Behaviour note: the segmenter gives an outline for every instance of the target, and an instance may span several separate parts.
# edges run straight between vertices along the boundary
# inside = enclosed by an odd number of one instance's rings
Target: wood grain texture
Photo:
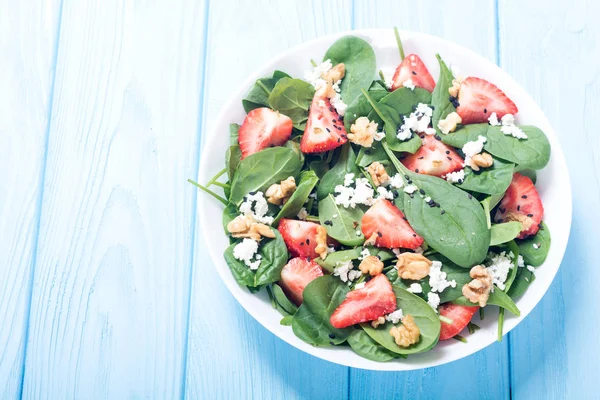
[[[347,368],[319,360],[288,345],[263,328],[239,306],[222,283],[210,261],[202,237],[198,235],[195,255],[189,342],[186,394],[188,398],[227,399],[255,398],[260,399],[320,398],[341,399],[346,397],[348,388]],[[258,1],[229,3],[211,0],[209,8],[208,44],[205,58],[207,75],[205,80],[202,136],[206,138],[219,109],[237,87],[256,69],[284,50],[311,38],[351,28],[351,5],[349,1],[326,2],[315,1],[307,2]],[[228,29],[223,29],[223,21],[227,21]]]
[[[508,344],[504,341],[495,344],[471,356],[444,366],[406,373],[380,373],[352,369],[350,392],[353,399],[385,398],[392,393],[398,398],[442,398],[451,393],[453,397],[464,399],[501,398],[509,398],[509,379]],[[458,2],[415,1],[377,1],[377,7],[373,7],[372,1],[360,0],[355,3],[355,28],[376,28],[397,26],[402,29],[419,31],[446,38],[471,49],[491,60],[495,60],[496,30],[494,24],[494,1],[462,0]],[[455,20],[462,20],[466,10],[476,10],[480,18],[471,18],[468,24],[456,24]]]
[[[0,398],[5,399],[19,398],[21,388],[31,285],[35,260],[34,256],[39,218],[42,179],[45,161],[45,151],[54,72],[55,53],[60,11],[60,1],[48,1],[14,2],[2,0],[0,6],[0,87],[0,318]]]
[[[501,65],[534,97],[549,119],[558,135],[569,166],[573,195],[573,221],[569,245],[560,270],[553,284],[539,305],[511,334],[510,341],[513,396],[519,399],[539,398],[554,399],[592,398],[596,396],[599,376],[600,336],[597,316],[600,312],[597,285],[600,275],[595,256],[600,218],[598,206],[600,198],[600,138],[597,131],[600,112],[600,67],[598,56],[600,52],[600,29],[595,18],[600,12],[600,3],[591,1],[575,0],[566,3],[558,0],[550,1],[513,2],[501,0],[499,6]]]
[[[203,1],[141,2],[110,0],[100,2],[65,0],[63,8],[41,218],[36,271],[32,300],[23,393],[25,398],[175,398],[181,396],[185,364],[194,195],[187,187],[186,178],[197,171],[197,125],[202,71],[201,52],[204,43],[205,7]]]

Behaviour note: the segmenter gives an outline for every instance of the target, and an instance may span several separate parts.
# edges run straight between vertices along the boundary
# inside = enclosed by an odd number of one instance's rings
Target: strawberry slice
[[[242,154],[242,158],[246,157],[270,146],[279,146],[284,144],[291,136],[293,124],[292,119],[280,113],[264,107],[255,109],[249,112],[245,118],[238,132],[238,141]]]
[[[544,214],[544,208],[538,193],[532,181],[529,177],[515,173],[511,183],[506,192],[497,210],[494,218],[495,222],[499,223],[511,221],[520,221],[523,226],[522,230],[518,238],[523,239],[537,233]]]
[[[407,221],[403,212],[388,200],[382,199],[375,202],[367,212],[362,216],[362,233],[368,239],[376,234],[375,246],[379,247],[417,249],[423,242],[423,238],[416,234]]]
[[[415,154],[410,154],[401,161],[407,168],[417,173],[435,176],[442,177],[449,173],[459,170],[463,168],[464,159],[451,147],[445,144],[431,135],[423,135],[422,140],[423,144]]]
[[[517,106],[509,99],[503,91],[493,84],[483,79],[472,77],[468,77],[461,84],[458,96],[458,106],[455,111],[461,116],[463,124],[483,123],[488,122],[488,118],[495,112],[499,120],[506,114],[516,114],[518,110]]]
[[[303,257],[297,257],[290,260],[283,268],[281,272],[281,279],[279,283],[282,288],[291,300],[298,306],[303,302],[303,290],[310,282],[318,277],[323,276],[323,272],[320,266],[313,261],[309,261]]]
[[[321,225],[312,222],[304,221],[282,218],[279,223],[277,230],[278,229],[289,251],[293,257],[302,257],[312,259],[319,257],[315,250],[317,243],[317,234],[319,229],[321,229]]]
[[[321,90],[315,94],[310,108],[309,115],[305,130],[301,141],[300,148],[303,153],[316,153],[328,151],[336,148],[347,142],[346,129],[345,131],[344,124],[336,110],[331,104],[329,99],[324,95],[325,91]]]
[[[384,274],[380,274],[368,281],[363,288],[351,291],[346,296],[345,300],[339,305],[330,318],[330,322],[333,327],[340,329],[360,323],[374,320],[382,316],[390,313],[396,310],[396,297],[392,289],[390,282]]]
[[[392,90],[395,90],[403,86],[406,81],[410,79],[413,85],[424,89],[430,92],[434,91],[435,82],[424,63],[418,55],[412,54],[408,54],[398,66],[393,77]]]
[[[478,306],[464,306],[451,303],[445,303],[440,305],[438,310],[440,315],[453,320],[452,324],[441,321],[440,341],[450,339],[460,333],[465,328],[479,308]]]

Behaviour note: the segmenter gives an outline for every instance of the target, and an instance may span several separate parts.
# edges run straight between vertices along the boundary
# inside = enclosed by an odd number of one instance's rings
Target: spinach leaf
[[[271,288],[272,293],[275,301],[280,308],[288,315],[294,315],[299,308],[289,300],[285,294],[280,286],[274,283]]]
[[[518,172],[522,175],[529,177],[532,181],[535,184],[537,180],[537,174],[535,170],[521,167],[523,166],[515,166],[514,172]]]
[[[347,104],[351,104],[360,94],[362,89],[368,89],[371,85],[376,74],[376,56],[371,46],[364,40],[355,36],[346,36],[339,39],[331,45],[324,56],[323,60],[329,59],[334,66],[340,63],[344,63],[345,67],[345,75],[340,86],[341,90],[341,98]]]
[[[348,286],[339,279],[330,275],[326,275],[315,279],[306,286],[303,293],[303,302],[294,315],[292,319],[292,328],[295,335],[302,340],[310,344],[317,346],[323,346],[343,343],[352,331],[352,328],[338,329],[333,327],[330,323],[330,318],[334,310],[341,304],[349,290]]]
[[[289,256],[286,245],[278,231],[276,229],[272,229],[275,235],[274,239],[263,240],[259,247],[259,253],[262,257],[262,261],[256,271],[251,270],[244,262],[236,259],[233,254],[233,250],[237,243],[232,244],[225,250],[224,257],[232,273],[238,284],[250,287],[256,287],[278,281],[280,278],[280,274],[283,267],[287,262]]]
[[[362,247],[355,247],[357,248],[347,250],[343,250],[334,252],[327,255],[326,259],[324,260],[319,257],[314,260],[316,262],[324,269],[331,273],[333,273],[334,268],[336,267],[338,263],[355,260],[361,255]]]
[[[451,71],[444,62],[439,54],[435,54],[440,66],[440,74],[431,98],[431,103],[434,108],[432,120],[432,125],[438,134],[441,134],[438,125],[439,121],[445,118],[449,114],[456,110],[451,101],[450,103],[449,89],[452,85],[453,76]]]
[[[246,97],[242,100],[242,104],[245,111],[247,113],[254,109],[262,107],[269,107],[268,98],[276,84],[279,80],[285,77],[289,77],[289,75],[281,71],[275,70],[271,78],[267,77],[259,79],[255,83]]]
[[[538,170],[546,166],[549,161],[551,148],[548,140],[544,133],[538,128],[533,126],[519,126],[529,138],[525,139],[519,139],[502,133],[499,126],[491,126],[487,124],[470,124],[462,127],[453,132],[446,135],[442,135],[442,141],[452,146],[461,148],[466,142],[477,140],[479,135],[486,137],[488,139],[483,148],[491,154],[502,159],[518,164],[523,167]]]
[[[440,254],[429,255],[428,258],[433,261],[438,261],[442,262],[442,267],[441,271],[446,273],[447,275],[446,279],[449,281],[456,280],[456,287],[449,287],[440,293],[439,294],[441,303],[452,301],[462,296],[462,288],[464,285],[472,280],[469,274],[471,270],[459,266]],[[427,282],[428,278],[426,278]]]
[[[398,355],[389,351],[374,340],[363,330],[359,329],[354,329],[347,339],[348,343],[354,352],[363,357],[373,361],[384,362],[390,361],[398,357]]]
[[[379,101],[380,104],[384,104],[394,109],[398,115],[408,115],[413,112],[415,108],[419,103],[428,104],[431,102],[432,96],[427,90],[417,87],[413,90],[403,87],[401,87],[390,93]]]
[[[242,157],[242,154],[239,145],[236,144],[231,146],[227,149],[225,158],[225,162],[227,169],[227,173],[230,181],[232,180],[238,167]]]
[[[239,124],[232,123],[229,127],[230,129],[230,144],[231,146],[239,144],[238,143],[238,133],[240,128]]]
[[[369,115],[373,109],[367,98],[363,93],[356,97],[352,103],[351,102],[345,112],[344,121],[345,128],[347,132],[351,132],[351,125],[360,117]],[[373,86],[368,92],[369,97],[374,101],[377,102],[388,94],[387,90],[373,89]],[[382,121],[375,121],[379,123]]]
[[[359,168],[356,165],[356,156],[350,143],[345,143],[340,150],[340,156],[333,168],[330,169],[323,177],[317,188],[317,199],[321,200],[325,198],[330,194],[333,194],[336,186],[343,184],[345,175],[351,173],[355,174],[356,178],[360,172]]]
[[[523,295],[527,289],[530,284],[535,280],[535,275],[530,271],[526,268],[518,268],[517,274],[513,284],[507,294],[512,298],[517,298]]]
[[[486,215],[486,221],[488,229],[491,229],[491,217],[490,213],[491,211],[490,206],[491,200],[491,196],[489,196],[480,201]]]
[[[327,158],[327,154],[331,154],[334,152],[327,152],[329,153],[312,154],[306,156],[306,165],[308,169],[315,172],[319,179],[322,179],[329,170],[329,162]]]
[[[297,155],[299,159],[301,164],[303,165],[305,160],[305,156],[303,152],[301,151],[300,147],[300,143],[294,140],[289,140],[284,144],[284,148],[285,147],[292,149]]]
[[[231,186],[231,191],[230,202],[237,205],[241,203],[244,196],[253,191],[264,191],[272,184],[288,178],[289,176],[293,176],[297,179],[302,165],[301,161],[295,151],[289,148],[283,147],[275,147],[262,150],[243,159],[239,164],[233,179]]]
[[[492,166],[488,168],[482,169],[478,172],[474,171],[470,168],[465,168],[465,177],[463,183],[458,185],[462,189],[485,194],[502,194],[506,191],[512,180],[514,164],[495,158]]]
[[[509,242],[516,238],[520,233],[522,229],[522,225],[521,222],[516,221],[508,222],[497,224],[492,225],[490,230],[491,236],[490,242],[490,246],[494,246]]]
[[[385,151],[382,146],[381,142],[374,142],[371,148],[360,147],[359,153],[356,159],[356,165],[362,168],[366,168],[374,162],[379,162],[386,166],[390,164],[390,162]]]
[[[295,217],[308,199],[308,197],[318,182],[318,178],[313,171],[303,171],[301,174],[300,180],[295,191],[285,204],[282,207],[272,225],[276,226],[281,218]]]
[[[495,287],[493,292],[491,293],[487,302],[487,305],[495,305],[505,309],[517,316],[520,316],[520,312],[518,308],[514,302],[511,297],[501,290]],[[451,302],[459,305],[472,306],[477,306],[477,304],[471,302],[463,296]]]
[[[393,289],[396,296],[397,308],[402,309],[404,315],[412,315],[421,333],[419,342],[406,348],[399,347],[395,342],[393,337],[388,333],[394,324],[388,321],[383,325],[375,329],[368,323],[361,324],[365,332],[378,343],[393,353],[405,355],[424,352],[429,350],[437,344],[439,337],[441,325],[437,314],[424,300],[417,296],[394,284]]]
[[[513,257],[512,256],[513,264],[513,268],[510,269],[508,273],[507,278],[505,282],[505,288],[503,291],[507,294],[516,276],[518,268],[518,263],[519,249],[514,241],[509,241],[511,242],[506,243],[505,248],[506,248],[506,252],[510,254],[512,251]]]
[[[285,326],[291,326],[292,324],[293,316],[291,315],[287,315],[282,318],[280,322],[280,325]]]
[[[239,214],[236,204],[230,203],[224,208],[222,216],[222,224],[226,235],[230,235],[227,229],[227,224],[238,216]]]
[[[273,109],[282,113],[292,119],[294,127],[301,130],[304,130],[308,116],[308,111],[315,93],[313,86],[303,80],[290,78],[285,77],[279,80],[276,84],[268,98],[269,106]]]
[[[360,206],[353,208],[346,208],[336,204],[331,194],[319,202],[318,206],[319,218],[321,225],[325,226],[327,231],[328,236],[347,246],[354,246],[361,245],[365,240],[361,230],[361,222],[364,212]],[[334,219],[333,215],[338,215]]]
[[[548,254],[550,248],[551,240],[550,232],[546,224],[543,221],[537,234],[530,238],[522,240],[517,240],[520,253],[523,257],[527,265],[540,266],[545,260]]]

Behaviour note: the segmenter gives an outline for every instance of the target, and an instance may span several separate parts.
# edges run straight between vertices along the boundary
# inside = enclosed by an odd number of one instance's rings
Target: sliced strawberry
[[[430,92],[434,91],[435,82],[425,65],[418,55],[412,54],[408,54],[397,68],[393,77],[392,90],[395,90],[403,86],[406,81],[410,79],[413,85],[424,89]]]
[[[310,282],[318,277],[323,276],[323,272],[320,266],[313,261],[309,261],[303,257],[297,257],[290,260],[283,268],[281,272],[281,279],[279,282],[280,286],[296,305],[300,305],[303,300],[303,290]]]
[[[243,122],[239,130],[238,140],[242,154],[242,158],[246,157],[270,146],[279,146],[284,144],[291,136],[293,124],[292,119],[280,113],[264,107],[255,109],[249,112]]]
[[[457,335],[465,328],[479,308],[478,306],[464,306],[451,303],[445,303],[440,305],[438,310],[440,315],[453,321],[451,324],[441,321],[441,328],[439,340],[447,340]]]
[[[537,233],[544,214],[544,208],[538,193],[532,181],[529,177],[515,173],[511,183],[506,192],[499,206],[494,218],[497,223],[512,221],[519,221],[523,224],[523,228],[518,238],[523,239]]]
[[[483,123],[488,121],[488,119],[494,111],[499,119],[506,114],[516,114],[518,110],[517,106],[509,99],[503,91],[493,84],[483,79],[472,77],[468,77],[461,84],[458,96],[458,101],[459,105],[456,109],[457,113],[461,116],[463,124]]]
[[[339,305],[330,318],[330,322],[332,326],[339,329],[363,322],[371,321],[396,310],[396,297],[392,289],[390,282],[384,274],[380,274],[368,281],[363,288],[351,291],[346,296],[345,300]]]
[[[383,199],[375,202],[367,212],[362,216],[362,233],[368,240],[374,234],[376,235],[375,246],[379,247],[417,249],[423,242],[423,238],[416,234],[407,221],[402,211],[400,210],[388,200]]]
[[[451,147],[445,144],[431,135],[424,135],[422,138],[423,144],[415,154],[410,154],[401,161],[407,168],[417,173],[435,176],[442,177],[449,173],[462,169],[464,159]]]
[[[316,153],[328,151],[334,149],[343,144],[347,141],[346,131],[344,127],[344,124],[336,110],[331,104],[329,99],[324,94],[325,91],[317,91],[314,97],[310,108],[309,115],[305,130],[301,141],[300,148],[303,153]]]
[[[311,222],[282,218],[279,223],[278,229],[289,251],[293,257],[302,257],[312,259],[319,257],[319,255],[315,251],[317,244],[317,235],[319,229],[324,229],[319,224]]]

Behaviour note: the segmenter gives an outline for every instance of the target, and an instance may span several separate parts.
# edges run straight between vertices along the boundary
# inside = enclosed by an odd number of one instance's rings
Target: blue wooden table
[[[154,0],[0,0],[0,397],[56,399],[193,398],[315,398],[339,399],[350,398],[595,398],[600,376],[600,302],[597,297],[600,269],[595,258],[600,220],[600,24],[600,2],[589,0],[473,0],[451,1],[377,0],[298,1]],[[379,373],[345,368],[306,355],[273,336],[244,312],[218,278],[198,233],[197,192],[185,179],[196,176],[203,143],[221,106],[249,73],[285,49],[321,35],[355,28],[394,27],[439,35],[477,51],[510,72],[537,100],[558,133],[569,164],[575,202],[570,244],[556,281],[533,313],[503,341],[453,364],[409,373]]]

